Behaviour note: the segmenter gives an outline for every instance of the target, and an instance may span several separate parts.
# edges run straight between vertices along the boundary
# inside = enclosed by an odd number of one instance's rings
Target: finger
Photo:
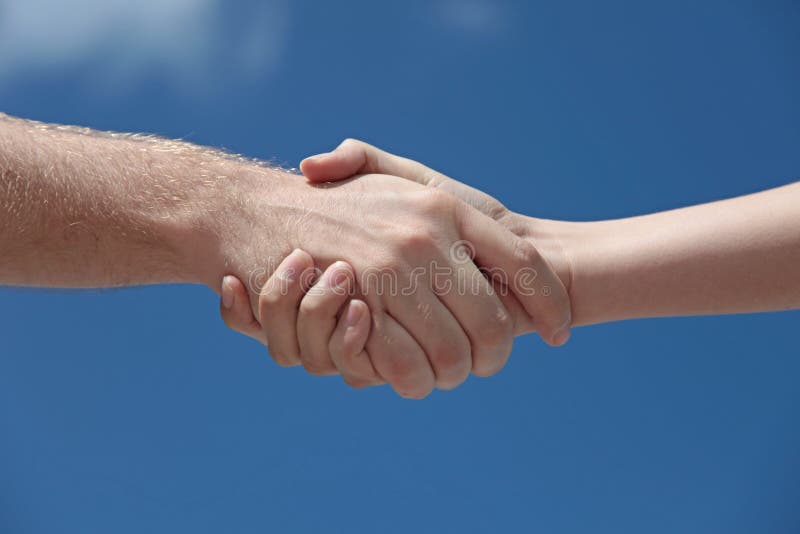
[[[334,332],[329,343],[329,352],[334,363],[347,384],[356,388],[362,388],[382,384],[383,380],[378,375],[373,366],[365,347],[370,331],[371,320],[369,308],[363,300],[353,299],[346,303]]]
[[[312,182],[326,182],[342,180],[357,174],[372,173],[391,174],[425,186],[437,188],[452,195],[496,220],[509,212],[499,201],[486,193],[453,179],[416,161],[389,153],[362,141],[347,138],[332,152],[309,157],[301,162],[300,167],[307,179]]]
[[[303,298],[300,304],[297,323],[297,335],[300,351],[301,363],[308,372],[314,375],[322,375],[337,374],[337,369],[332,360],[328,349],[331,336],[336,328],[338,311],[351,295],[354,284],[354,272],[350,265],[342,261],[337,261],[328,267]]]
[[[307,179],[313,182],[335,181],[347,178],[355,174],[368,173],[379,173],[396,175],[421,184],[434,186],[449,178],[415,161],[388,153],[364,142],[353,139],[346,139],[334,151],[309,157],[301,162],[300,167]]]
[[[226,325],[233,330],[253,338],[265,344],[267,341],[261,335],[261,325],[254,316],[250,304],[247,290],[242,281],[233,275],[223,277],[221,288],[221,295],[220,310],[221,316]]]
[[[512,293],[507,286],[497,281],[492,283],[492,288],[509,314],[513,324],[513,332],[515,337],[531,333],[535,333],[536,329],[532,319],[520,303],[516,296]]]
[[[472,361],[470,341],[459,322],[450,311],[430,288],[428,277],[422,277],[412,282],[416,287],[410,287],[407,295],[385,295],[384,304],[391,315],[417,342],[424,352],[435,375],[437,388],[448,390],[456,387],[465,381],[472,368]],[[472,301],[471,306],[479,306],[482,304]]]
[[[477,263],[487,270],[492,279],[502,278],[532,319],[537,331],[545,342],[555,346],[563,344],[569,338],[571,319],[571,310],[570,301],[565,287],[552,268],[533,245],[528,241],[515,235],[485,215],[465,205],[458,212],[460,234],[473,245]]]
[[[500,371],[508,361],[513,345],[514,327],[512,318],[488,281],[472,261],[474,254],[463,242],[457,242],[455,247],[451,247],[449,262],[446,269],[433,273],[433,290],[452,313],[465,332],[469,339],[472,355],[472,373],[478,376],[490,376]]]
[[[309,181],[316,182],[338,181],[359,173],[366,162],[366,154],[358,145],[346,146],[346,141],[332,152],[317,155],[306,158],[300,164],[300,169]]]
[[[301,300],[314,278],[314,262],[310,255],[300,249],[296,249],[285,258],[264,285],[258,299],[259,318],[262,325],[263,334],[269,341],[269,351],[274,360],[281,366],[292,366],[300,364],[300,352],[297,336],[297,316]]]
[[[435,386],[435,375],[422,348],[403,326],[387,313],[372,306],[372,324],[366,347],[376,371],[381,378],[390,384],[401,397],[412,399],[421,399],[427,396]]]

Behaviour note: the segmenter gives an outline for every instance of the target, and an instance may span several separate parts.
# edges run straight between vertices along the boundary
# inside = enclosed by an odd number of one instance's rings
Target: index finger
[[[571,319],[570,300],[565,286],[549,264],[532,243],[516,235],[489,217],[462,203],[457,218],[461,236],[474,245],[475,261],[495,279],[500,276],[514,294],[530,317],[543,340],[552,345],[561,345],[569,338]]]

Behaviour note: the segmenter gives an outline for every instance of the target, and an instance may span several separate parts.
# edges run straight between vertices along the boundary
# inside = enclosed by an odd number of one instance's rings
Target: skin
[[[634,318],[789,310],[800,306],[800,182],[746,196],[643,216],[616,220],[581,223],[537,219],[510,212],[495,199],[409,159],[395,156],[360,141],[348,140],[331,153],[307,158],[301,168],[310,181],[335,181],[363,172],[387,172],[447,193],[475,207],[539,249],[567,288],[572,303],[573,325],[586,325]],[[342,310],[334,327],[334,312],[325,317],[304,317],[296,323],[296,332],[319,337],[318,343],[327,343],[333,359],[348,384],[372,385],[361,377],[365,370],[362,339],[369,326],[368,321],[348,322],[346,313],[355,301],[326,294],[329,310]],[[246,308],[230,308],[222,304],[222,314],[229,326],[237,330],[253,318]],[[222,294],[239,301],[247,298],[244,288],[231,279]],[[306,297],[300,291],[283,297],[283,308],[301,307]],[[536,325],[519,319],[515,324],[516,335],[534,330]],[[503,301],[515,318],[520,305],[511,295]],[[348,270],[346,262],[337,268]]]
[[[256,288],[267,283],[264,293],[247,295],[252,318],[246,327],[259,323],[275,360],[284,365],[302,364],[313,375],[337,373],[326,343],[305,329],[299,338],[294,327],[306,317],[330,313],[326,298],[305,299],[302,306],[285,307],[279,283],[298,284],[293,295],[305,294],[309,284],[337,284],[338,279],[303,275],[314,263],[323,271],[340,259],[352,267],[352,278],[343,282],[348,293],[369,307],[370,328],[364,345],[374,370],[371,380],[386,380],[402,397],[423,398],[436,386],[447,390],[460,384],[471,371],[488,375],[502,368],[510,354],[517,315],[533,321],[546,341],[556,344],[567,339],[572,315],[565,286],[535,247],[483,213],[449,194],[394,176],[374,172],[328,185],[312,184],[296,176],[250,160],[184,142],[45,124],[0,116],[0,247],[4,252],[0,265],[0,284],[51,287],[107,287],[161,283],[200,283],[220,292],[222,278],[229,275]],[[508,311],[477,268],[500,269],[512,275],[533,267],[538,274],[532,292],[516,291],[520,307]],[[434,262],[446,270],[445,282],[476,280],[473,292],[444,291],[427,266]],[[407,293],[382,288],[367,277],[368,272],[389,273],[398,288],[415,288]],[[454,245],[465,240],[476,248],[474,261],[451,254]],[[279,259],[290,256],[292,269],[280,271],[281,279],[271,276]],[[298,246],[308,253],[289,255]],[[546,284],[551,291],[546,297],[540,289]]]
[[[286,291],[274,291],[284,270],[294,271],[301,265],[308,266],[313,262],[308,254],[298,249],[292,252],[281,264],[260,293],[260,300],[264,303],[266,315],[273,317],[282,313],[288,308],[301,309],[310,298],[322,304],[310,307],[313,312],[297,314],[296,325],[288,325],[287,331],[300,337],[314,337],[318,342],[326,345],[333,364],[347,384],[356,388],[379,385],[384,383],[372,364],[365,346],[371,327],[369,306],[362,300],[352,297],[347,293],[330,290],[331,284],[326,281],[334,279],[337,273],[352,281],[354,273],[353,268],[345,262],[339,261],[328,267],[314,286],[315,291],[309,293],[297,282],[290,282]],[[223,320],[229,327],[261,342],[265,342],[262,326],[254,317],[249,305],[247,289],[241,281],[232,276],[226,276],[222,284],[220,309]]]

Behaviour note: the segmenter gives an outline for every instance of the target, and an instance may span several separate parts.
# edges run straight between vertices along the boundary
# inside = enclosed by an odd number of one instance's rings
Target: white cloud
[[[441,0],[437,6],[439,18],[445,25],[464,32],[476,34],[488,34],[500,31],[504,28],[508,21],[508,17],[505,9],[501,2],[494,0]]]
[[[225,11],[224,0],[0,0],[0,86],[11,84],[18,75],[55,75],[79,67],[89,67],[92,76],[89,83],[134,82],[144,76],[157,76],[177,85],[220,84],[231,77],[257,78],[270,73],[279,65],[288,30],[288,0],[268,0],[247,11]]]

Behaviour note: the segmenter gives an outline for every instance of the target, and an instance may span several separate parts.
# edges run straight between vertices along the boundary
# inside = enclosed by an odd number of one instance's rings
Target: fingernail
[[[571,332],[569,325],[563,327],[556,332],[553,337],[553,346],[560,346],[564,344],[569,338]]]
[[[363,307],[354,305],[354,302],[351,301],[345,316],[345,325],[347,328],[354,327],[357,325],[363,314]]]
[[[293,282],[298,274],[298,269],[297,262],[298,255],[302,253],[301,249],[296,248],[290,253],[282,263],[281,267],[277,275],[279,279],[288,282]]]
[[[316,162],[323,159],[329,155],[331,153],[319,153],[321,154],[314,155],[307,158],[306,157],[306,161],[311,160]]]
[[[330,277],[331,275],[330,283],[335,288],[340,289],[348,285],[349,279],[349,271],[346,263],[338,261],[333,264]]]
[[[233,305],[234,301],[234,292],[232,284],[233,277],[229,275],[223,278],[221,289],[223,307],[227,309],[231,309]]]

